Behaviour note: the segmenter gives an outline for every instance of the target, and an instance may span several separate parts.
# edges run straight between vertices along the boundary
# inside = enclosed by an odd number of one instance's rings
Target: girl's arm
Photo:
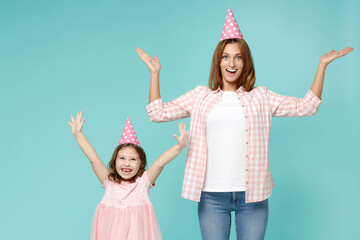
[[[86,138],[82,132],[82,129],[85,119],[81,120],[82,114],[82,112],[77,112],[77,115],[75,121],[72,115],[71,116],[71,123],[69,120],[68,123],[71,127],[71,130],[79,146],[83,152],[90,161],[92,168],[100,182],[103,183],[107,177],[108,175],[108,170],[104,163],[102,161],[98,156],[95,150]]]
[[[189,134],[189,130],[186,130],[186,127],[184,123],[179,123],[179,127],[180,137],[173,135],[176,139],[178,143],[174,146],[162,154],[150,167],[147,171],[149,179],[153,185],[160,174],[166,164],[167,164],[180,154],[183,149],[185,148],[188,142]]]
[[[149,56],[146,52],[139,48],[135,48],[138,54],[142,61],[146,64],[149,69],[150,73],[150,84],[149,99],[149,103],[150,103],[160,98],[160,97],[159,76],[161,67],[158,57],[156,56],[153,58]]]
[[[347,47],[339,51],[332,50],[322,56],[321,57],[313,83],[310,89],[318,98],[321,98],[323,87],[325,72],[327,65],[334,60],[347,54],[353,50],[353,48]]]

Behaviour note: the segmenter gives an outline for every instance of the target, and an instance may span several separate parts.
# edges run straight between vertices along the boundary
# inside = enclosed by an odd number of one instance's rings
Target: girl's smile
[[[119,150],[117,155],[116,162],[116,170],[120,177],[124,179],[130,179],[134,177],[138,172],[141,164],[141,161],[138,154],[134,148],[130,147],[126,147]]]

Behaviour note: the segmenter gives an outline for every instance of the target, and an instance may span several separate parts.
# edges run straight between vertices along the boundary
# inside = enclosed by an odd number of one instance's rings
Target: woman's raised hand
[[[347,47],[339,51],[332,50],[329,52],[321,56],[320,61],[321,64],[327,65],[334,60],[347,54],[353,50],[353,48],[349,47]]]
[[[178,143],[181,148],[185,148],[188,142],[189,134],[189,130],[186,130],[186,127],[184,123],[179,123],[179,127],[180,137],[176,136],[178,135],[173,135],[176,139]]]
[[[161,66],[158,57],[156,56],[153,58],[150,56],[143,50],[137,47],[136,50],[141,60],[146,64],[148,68],[151,73],[159,73],[161,68]]]
[[[83,119],[81,120],[82,115],[82,111],[78,112],[77,111],[77,115],[75,121],[72,114],[71,117],[71,123],[69,120],[68,123],[71,127],[71,130],[73,134],[75,134],[79,132],[81,132],[85,119]]]

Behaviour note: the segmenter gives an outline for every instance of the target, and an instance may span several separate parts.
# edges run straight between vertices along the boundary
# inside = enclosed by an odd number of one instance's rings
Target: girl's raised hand
[[[161,68],[161,66],[158,57],[156,56],[153,58],[149,56],[146,52],[141,49],[137,47],[136,50],[141,60],[146,64],[148,68],[151,73],[159,73]]]
[[[347,47],[339,51],[332,50],[329,52],[321,56],[320,61],[320,63],[327,65],[334,60],[347,54],[353,50],[353,48],[349,47]]]
[[[71,130],[73,134],[75,134],[79,132],[81,132],[85,119],[85,118],[81,120],[82,115],[82,111],[78,112],[77,111],[77,115],[75,121],[72,114],[71,117],[71,123],[69,120],[68,123],[71,127]]]
[[[179,127],[180,137],[176,136],[178,135],[173,135],[176,139],[178,143],[181,148],[185,148],[188,142],[189,136],[189,130],[186,130],[186,127],[184,123],[179,123]]]

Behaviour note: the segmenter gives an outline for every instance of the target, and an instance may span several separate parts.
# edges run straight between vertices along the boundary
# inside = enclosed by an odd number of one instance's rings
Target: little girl
[[[166,164],[173,160],[187,146],[189,132],[183,123],[179,124],[180,137],[173,135],[177,139],[177,144],[165,152],[152,164],[148,170],[145,170],[146,162],[146,155],[141,147],[128,116],[118,147],[115,150],[107,168],[95,151],[82,132],[82,129],[85,119],[82,119],[82,112],[78,112],[75,121],[72,115],[69,124],[77,142],[81,149],[88,158],[97,177],[106,191],[102,200],[98,206],[94,215],[91,236],[91,240],[157,240],[162,238],[158,222],[155,215],[153,207],[148,196],[149,189],[154,186],[156,180]]]

